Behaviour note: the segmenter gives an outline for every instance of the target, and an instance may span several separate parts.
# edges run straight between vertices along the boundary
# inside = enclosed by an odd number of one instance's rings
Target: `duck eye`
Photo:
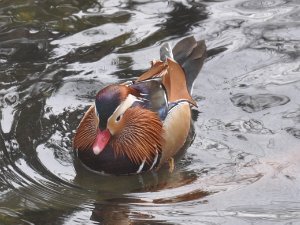
[[[120,115],[116,118],[116,122],[119,122],[122,117],[122,115]]]

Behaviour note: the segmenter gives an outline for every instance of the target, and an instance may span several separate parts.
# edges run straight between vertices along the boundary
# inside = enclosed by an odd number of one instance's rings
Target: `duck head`
[[[74,140],[74,146],[77,150],[79,159],[92,170],[103,171],[107,173],[122,174],[134,173],[140,169],[144,171],[156,165],[161,150],[162,142],[162,123],[157,113],[151,111],[143,107],[144,104],[138,90],[124,85],[110,85],[97,93],[94,105],[87,111],[78,127]],[[111,167],[115,170],[111,171]],[[114,171],[120,169],[120,171]]]
[[[121,118],[125,112],[123,107],[123,113],[116,109],[119,108],[128,96],[135,96],[139,94],[133,89],[123,85],[111,85],[99,91],[96,96],[95,103],[95,112],[99,123],[97,129],[97,133],[96,138],[93,144],[93,152],[97,155],[102,151],[103,151],[106,146],[109,142],[112,136],[119,132],[124,127],[124,122]],[[134,98],[132,98],[134,102]]]

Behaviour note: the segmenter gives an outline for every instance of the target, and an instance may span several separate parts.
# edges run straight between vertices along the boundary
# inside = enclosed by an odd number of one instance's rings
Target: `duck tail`
[[[169,43],[165,43],[161,46],[160,51],[160,58],[162,62],[163,60],[163,62],[167,60],[167,58],[169,58],[174,59],[174,58],[173,54],[172,49]]]
[[[206,53],[206,46],[204,40],[196,41],[194,37],[190,35],[190,37],[185,38],[180,41],[176,44],[172,50],[169,44],[167,43],[162,46],[160,50],[160,57],[163,62],[168,58],[172,58],[179,63],[185,72],[188,92],[191,93],[194,81],[198,75],[202,67],[207,54]]]

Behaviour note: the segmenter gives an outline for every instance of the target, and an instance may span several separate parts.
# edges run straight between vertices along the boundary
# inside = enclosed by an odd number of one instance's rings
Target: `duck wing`
[[[168,111],[168,103],[167,98],[166,91],[163,85],[162,84],[162,79],[160,78],[152,78],[154,79],[150,79],[143,81],[137,82],[131,85],[130,86],[130,87],[135,89],[139,92],[141,101],[137,101],[134,105],[139,105],[152,111],[157,113],[162,121],[166,118]]]

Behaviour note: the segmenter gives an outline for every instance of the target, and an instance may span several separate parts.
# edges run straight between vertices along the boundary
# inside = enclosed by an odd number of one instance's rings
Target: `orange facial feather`
[[[151,160],[155,157],[156,154],[160,152],[163,141],[162,135],[163,131],[162,124],[157,114],[149,110],[144,109],[140,107],[135,107],[127,109],[127,110],[123,117],[124,123],[119,133],[114,136],[111,143],[117,158],[120,154],[127,155],[129,159],[133,162],[137,164],[141,164],[145,160],[147,164],[151,164]]]
[[[99,120],[95,112],[95,107],[96,106],[92,105],[85,114],[82,119],[77,129],[73,142],[73,147],[76,149],[81,150],[85,150],[92,147],[93,144],[96,138],[97,133],[97,129],[99,122]]]

